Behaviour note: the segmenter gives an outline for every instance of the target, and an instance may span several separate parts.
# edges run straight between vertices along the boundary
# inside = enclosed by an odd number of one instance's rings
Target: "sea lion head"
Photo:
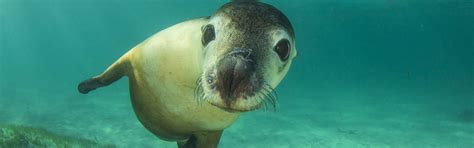
[[[233,1],[224,5],[208,18],[208,23],[202,26],[202,35],[201,39],[203,48],[203,71],[198,81],[198,86],[196,89],[196,96],[199,102],[207,102],[222,109],[232,112],[242,112],[249,111],[263,107],[267,107],[274,108],[276,104],[276,95],[274,95],[274,89],[285,76],[296,53],[293,28],[287,17],[281,12],[271,5],[255,1],[243,0]]]

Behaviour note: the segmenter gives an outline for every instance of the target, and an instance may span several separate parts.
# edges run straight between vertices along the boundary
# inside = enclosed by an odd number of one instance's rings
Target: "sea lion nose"
[[[233,57],[239,56],[248,60],[250,60],[250,57],[252,53],[252,49],[238,48],[236,48],[234,49],[225,55],[228,56],[235,56]]]
[[[221,94],[224,99],[235,99],[239,97],[249,89],[250,81],[250,77],[255,70],[254,64],[251,58],[251,54],[252,50],[248,49],[234,49],[222,58],[217,66],[218,69],[217,76],[220,82],[217,83],[217,89]]]

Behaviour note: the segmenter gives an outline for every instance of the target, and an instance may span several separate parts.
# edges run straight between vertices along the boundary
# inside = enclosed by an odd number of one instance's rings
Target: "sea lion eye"
[[[275,51],[279,56],[282,61],[286,61],[289,57],[290,49],[291,49],[289,41],[286,39],[282,39],[284,40],[280,40],[274,48]]]
[[[203,35],[201,41],[202,39],[202,44],[205,46],[211,41],[215,39],[215,33],[213,25],[207,25],[205,26],[204,26],[202,30],[203,30]]]

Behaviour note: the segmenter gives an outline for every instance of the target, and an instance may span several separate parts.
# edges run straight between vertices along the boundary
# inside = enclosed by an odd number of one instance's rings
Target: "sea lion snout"
[[[254,61],[252,58],[252,49],[235,49],[230,52],[224,55],[218,63],[217,66],[217,75],[216,88],[220,93],[222,99],[229,100],[234,100],[241,97],[245,98],[245,95],[250,95],[253,91],[252,82],[255,81],[253,77],[255,74],[255,70]]]

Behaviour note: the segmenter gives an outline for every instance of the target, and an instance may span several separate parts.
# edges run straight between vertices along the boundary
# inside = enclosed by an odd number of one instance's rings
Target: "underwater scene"
[[[0,148],[31,147],[134,147],[141,148],[212,147],[229,148],[407,148],[474,148],[474,0],[263,0],[259,2],[238,0],[231,4],[227,0],[0,0]],[[125,57],[134,60],[127,66],[107,69],[113,74],[103,73],[111,64]],[[195,20],[167,30],[153,38],[154,33],[189,20]],[[203,137],[211,139],[213,134],[206,131],[218,132],[213,142],[203,141]],[[164,54],[154,56],[155,51],[159,47]],[[184,102],[182,98],[188,98],[190,102]],[[159,69],[170,70],[169,74]],[[245,96],[257,94],[255,98]],[[147,100],[141,102],[137,98]]]

